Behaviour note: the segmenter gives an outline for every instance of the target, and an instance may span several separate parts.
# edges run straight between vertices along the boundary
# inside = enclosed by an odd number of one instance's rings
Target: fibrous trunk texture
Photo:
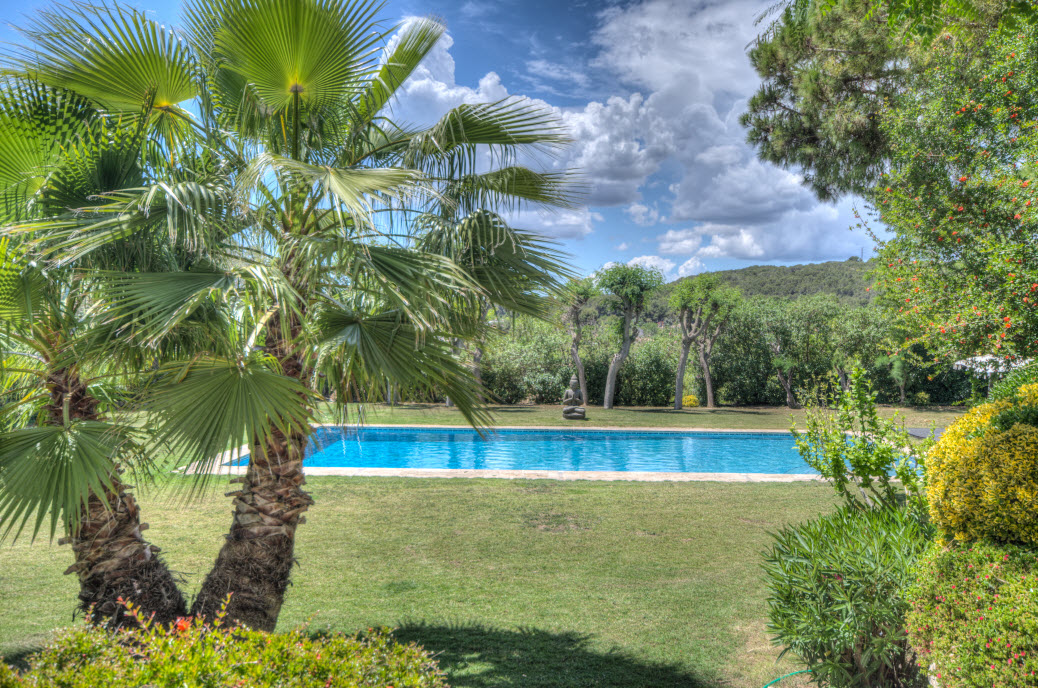
[[[80,515],[78,527],[63,541],[71,544],[76,562],[64,572],[77,574],[80,585],[79,599],[81,610],[91,613],[94,620],[116,628],[129,620],[120,599],[131,603],[159,623],[168,623],[186,614],[186,604],[175,577],[158,554],[160,550],[143,538],[142,533],[149,526],[140,520],[139,507],[118,472],[109,476],[110,488],[101,495],[91,493]],[[66,412],[69,420],[98,420],[97,400],[93,398],[74,372],[62,370],[53,373],[48,379],[50,398],[48,413],[50,422],[57,425],[65,424]]]
[[[187,614],[186,604],[176,578],[159,555],[159,549],[145,540],[141,534],[148,526],[140,521],[139,509],[135,500],[117,476],[111,476],[113,487],[103,498],[91,493],[76,533],[69,538],[76,561],[65,573],[76,573],[80,584],[80,609],[90,613],[95,621],[113,627],[124,625],[130,620],[120,599],[139,607],[145,616],[154,616],[155,622],[167,624]]]
[[[309,428],[298,428],[288,434],[272,426],[264,443],[253,440],[246,475],[231,482],[241,482],[241,488],[226,495],[233,497],[232,525],[215,563],[192,606],[191,614],[213,619],[227,599],[227,621],[270,632],[275,628],[294,563],[295,529],[304,521],[303,514],[314,502],[304,488],[303,460],[310,435]],[[293,352],[289,342],[268,337],[268,349],[277,355],[285,375],[299,379],[303,378],[303,363]],[[279,332],[276,317],[270,326],[270,331]],[[292,327],[292,334],[297,335],[297,327]]]
[[[295,529],[303,520],[302,515],[314,502],[304,489],[303,458],[308,437],[301,434],[286,436],[276,430],[265,446],[253,445],[245,477],[240,478],[241,489],[228,494],[235,498],[231,529],[212,569],[205,579],[191,610],[192,614],[213,618],[230,595],[227,610],[227,619],[259,630],[272,631],[276,625],[294,562]]]

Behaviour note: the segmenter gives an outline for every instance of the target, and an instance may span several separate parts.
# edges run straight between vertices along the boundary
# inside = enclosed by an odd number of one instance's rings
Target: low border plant
[[[430,655],[415,644],[398,644],[384,628],[357,636],[311,633],[304,627],[285,633],[269,633],[222,625],[222,614],[210,624],[199,618],[181,618],[169,626],[154,623],[128,604],[128,613],[136,618],[138,626],[111,632],[92,624],[62,632],[52,644],[29,660],[29,669],[20,675],[0,664],[0,688],[139,688],[182,688],[187,685],[223,688],[446,688],[445,678]]]

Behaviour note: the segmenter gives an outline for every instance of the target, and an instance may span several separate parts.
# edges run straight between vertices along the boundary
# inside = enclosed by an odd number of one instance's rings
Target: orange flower
[[[191,623],[189,618],[182,617],[178,617],[175,623],[175,628],[178,633],[186,631],[191,627]]]

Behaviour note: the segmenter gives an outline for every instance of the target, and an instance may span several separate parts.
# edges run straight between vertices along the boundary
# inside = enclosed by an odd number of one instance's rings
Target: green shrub
[[[1038,362],[1033,362],[1025,366],[1009,372],[1006,376],[992,387],[990,396],[991,400],[1000,400],[1007,399],[1014,396],[1019,388],[1024,385],[1038,383]]]
[[[912,395],[911,400],[912,404],[916,406],[926,406],[931,404],[930,395],[924,391],[918,391]]]
[[[631,353],[620,369],[618,376],[615,403],[619,406],[666,406],[672,401],[677,367],[678,343],[671,332],[664,332],[654,338],[639,340],[632,348]]]
[[[765,553],[764,567],[769,595],[769,631],[774,634],[774,641],[802,659],[813,672],[817,683],[835,688],[898,687],[921,685],[921,679],[910,650],[904,624],[908,604],[903,595],[911,580],[910,569],[927,546],[929,530],[905,510],[891,508],[864,510],[845,507],[830,515],[779,531],[771,548]]]
[[[564,371],[568,377],[565,383],[561,381],[563,374],[558,372],[554,374],[546,372],[539,372],[535,374],[525,376],[523,382],[527,399],[537,404],[561,403],[563,391],[568,385],[569,369]]]
[[[830,398],[828,406],[806,409],[806,432],[800,432],[794,421],[791,431],[798,450],[805,463],[831,483],[846,504],[857,507],[892,507],[906,501],[917,516],[922,517],[926,514],[924,459],[933,441],[913,442],[904,426],[903,419],[897,414],[885,420],[877,412],[873,388],[863,369],[856,367],[851,371],[849,390],[839,390]]]
[[[1038,685],[1038,550],[1011,545],[978,543],[973,545],[932,546],[918,564],[916,581],[907,594],[911,607],[907,617],[911,646],[916,649],[920,666],[932,666],[931,673],[942,688],[1014,688]]]
[[[43,688],[138,688],[179,688],[190,686],[272,688],[380,687],[439,688],[446,686],[443,676],[428,653],[413,644],[399,645],[383,630],[356,637],[338,634],[311,636],[302,630],[273,635],[241,628],[228,629],[203,625],[199,620],[182,619],[170,628],[144,623],[142,628],[111,633],[94,626],[62,632],[53,644],[30,659],[30,667],[21,678],[0,670],[0,688],[36,687]]]
[[[975,407],[949,427],[928,455],[927,487],[931,518],[946,540],[972,541],[989,540],[1001,542],[1038,544],[1038,428],[1029,422],[1038,406],[1038,384],[1029,384],[1017,389],[1016,396]]]

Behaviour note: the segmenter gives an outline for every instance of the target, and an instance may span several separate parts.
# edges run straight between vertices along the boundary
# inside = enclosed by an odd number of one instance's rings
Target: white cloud
[[[534,230],[552,238],[563,239],[575,239],[584,237],[592,233],[594,223],[603,221],[602,215],[584,207],[579,209],[557,211],[546,209],[537,209],[524,211],[506,218],[511,225],[529,230]]]
[[[651,226],[656,224],[659,220],[659,211],[655,208],[651,208],[640,203],[633,203],[623,210],[629,216],[634,223],[640,226]]]
[[[697,229],[683,229],[681,230],[669,230],[658,237],[659,243],[659,252],[666,254],[674,254],[687,255],[692,253],[698,249],[702,243],[702,232]]]
[[[586,88],[589,84],[590,80],[587,74],[562,64],[552,62],[541,59],[526,62],[527,71],[530,75],[557,82],[566,82],[562,85],[570,87]]]
[[[625,92],[575,108],[557,111],[575,142],[554,164],[557,169],[576,168],[589,183],[588,206],[622,206],[631,223],[644,227],[681,223],[654,237],[639,238],[656,244],[656,255],[639,256],[674,270],[676,262],[660,256],[682,256],[679,275],[700,270],[705,259],[730,258],[753,260],[823,260],[854,255],[863,241],[846,230],[854,223],[849,201],[836,206],[820,205],[802,185],[798,175],[758,160],[737,120],[759,82],[743,50],[760,29],[752,23],[768,0],[642,0],[603,10],[590,38],[592,71],[536,57],[527,63],[524,79]],[[451,36],[446,36],[404,86],[393,105],[395,119],[427,125],[458,104],[497,100],[510,94],[497,73],[489,71],[474,88],[456,84]],[[517,224],[563,239],[587,237],[602,218],[588,208],[557,213],[528,212],[513,220]],[[638,241],[632,234],[620,237],[625,250]]]
[[[659,270],[664,276],[669,278],[671,272],[676,265],[674,261],[655,255],[647,255],[634,258],[626,263],[633,266],[636,265]]]
[[[622,243],[616,246],[616,250],[621,251],[625,251],[629,249],[629,244],[626,242],[622,242]]]
[[[678,269],[678,277],[685,277],[697,274],[703,271],[704,267],[705,267],[702,261],[696,257],[692,257],[683,263]]]

